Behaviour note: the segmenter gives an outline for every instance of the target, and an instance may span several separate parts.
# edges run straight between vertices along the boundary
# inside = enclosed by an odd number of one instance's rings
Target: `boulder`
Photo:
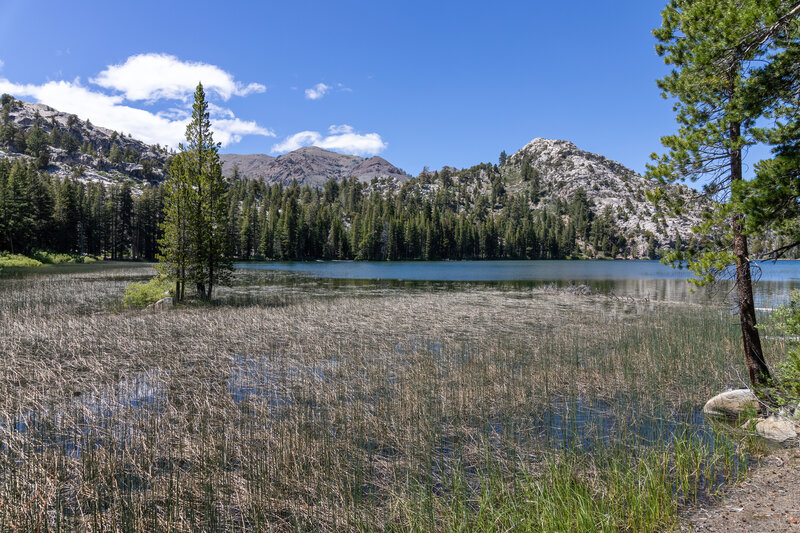
[[[756,425],[756,432],[763,437],[767,439],[779,442],[783,442],[797,437],[797,427],[794,422],[782,417],[773,415],[765,419],[760,420]]]
[[[167,309],[173,306],[173,301],[172,297],[165,297],[153,304],[153,309],[158,310]]]
[[[704,406],[703,411],[706,415],[736,417],[749,408],[756,410],[759,408],[759,401],[750,389],[738,389],[724,392],[710,399]]]

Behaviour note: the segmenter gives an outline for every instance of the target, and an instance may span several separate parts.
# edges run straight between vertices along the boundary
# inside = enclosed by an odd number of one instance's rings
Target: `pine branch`
[[[775,249],[768,252],[765,252],[759,255],[759,259],[768,259],[777,260],[784,256],[788,252],[794,248],[800,246],[800,240],[792,243]]]

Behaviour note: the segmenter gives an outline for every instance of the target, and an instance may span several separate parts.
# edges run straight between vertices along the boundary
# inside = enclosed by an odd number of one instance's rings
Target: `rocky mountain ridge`
[[[658,210],[646,196],[647,192],[656,188],[656,182],[640,175],[621,164],[603,156],[582,150],[569,141],[536,138],[507,159],[500,169],[512,188],[525,183],[525,173],[529,172],[528,179],[538,178],[540,195],[539,203],[552,203],[557,198],[573,198],[579,189],[583,189],[591,202],[591,209],[597,216],[609,209],[615,216],[617,225],[623,232],[653,233],[660,242],[674,241],[677,234],[685,241],[692,237],[691,227],[700,223],[703,211],[709,207],[709,202],[695,191],[684,185],[673,185],[664,189],[667,194],[682,201],[685,208],[683,217],[670,217]]]
[[[43,104],[20,101],[3,94],[2,103],[2,119],[0,123],[0,158],[25,161],[36,160],[42,170],[60,177],[75,177],[83,181],[93,181],[111,183],[129,180],[154,183],[164,180],[170,153],[166,148],[149,145],[130,136],[81,120],[75,115],[61,112]],[[36,127],[44,134],[46,158],[37,158],[32,155],[31,134]]]
[[[81,120],[75,115],[61,112],[43,104],[26,102],[4,95],[1,104],[4,111],[0,127],[0,158],[30,161],[36,160],[25,141],[36,125],[44,134],[48,144],[45,164],[40,164],[42,170],[60,177],[75,177],[83,181],[110,183],[130,180],[140,183],[156,183],[164,180],[168,174],[169,159],[174,154],[165,147],[152,146],[124,134]],[[262,154],[219,154],[223,172],[227,176],[231,176],[237,167],[241,176],[287,185],[296,180],[299,184],[320,187],[331,178],[341,180],[353,177],[362,182],[369,182],[375,177],[399,183],[412,179],[409,175],[379,156],[367,158],[336,153],[316,147],[304,147],[277,157]]]
[[[357,156],[341,154],[312,146],[298,149],[276,157],[263,154],[240,155],[236,154],[219,154],[225,176],[232,176],[236,167],[240,174],[250,178],[261,179],[268,183],[281,183],[288,186],[294,179],[301,185],[309,185],[320,188],[329,179],[343,180],[353,177],[362,182],[369,182],[374,178],[387,178],[400,183],[410,180],[410,176],[381,157],[375,156],[366,159]]]
[[[503,208],[503,195],[509,193],[524,197],[529,209],[542,209],[573,198],[582,190],[594,216],[610,217],[618,229],[641,249],[651,241],[660,247],[672,245],[679,238],[688,241],[692,236],[691,227],[699,223],[703,212],[708,206],[694,191],[684,186],[669,187],[668,193],[683,200],[686,207],[683,217],[670,217],[656,209],[646,196],[656,184],[615,161],[580,149],[569,141],[535,138],[499,165],[485,164],[459,170],[449,167],[413,178],[381,157],[364,158],[332,152],[316,147],[306,147],[275,157],[264,154],[220,154],[223,172],[230,177],[236,167],[241,176],[286,185],[294,182],[319,188],[330,179],[342,180],[354,177],[372,190],[382,192],[404,190],[424,196],[434,195],[445,189],[461,206],[476,201],[492,203],[488,208],[497,212]],[[45,171],[61,177],[73,177],[82,181],[156,183],[166,179],[171,152],[165,148],[148,145],[131,137],[91,123],[41,104],[18,101],[4,94],[0,124],[0,158],[41,162],[25,145],[36,126],[47,140]]]

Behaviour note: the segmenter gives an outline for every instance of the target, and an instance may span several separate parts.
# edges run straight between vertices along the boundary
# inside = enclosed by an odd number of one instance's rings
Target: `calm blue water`
[[[445,281],[520,281],[528,280],[573,281],[651,279],[688,279],[692,273],[682,269],[676,269],[651,260],[606,261],[592,260],[575,261],[559,260],[522,260],[518,261],[442,261],[420,262],[376,262],[330,261],[241,263],[236,268],[291,271],[322,278],[353,279],[374,279]],[[762,271],[761,279],[765,281],[792,281],[800,283],[800,261],[782,261],[777,263],[767,262],[759,264]]]
[[[686,281],[692,274],[684,269],[675,269],[658,261],[642,260],[618,261],[594,261],[538,260],[534,261],[444,261],[422,262],[374,262],[328,261],[241,263],[235,267],[243,269],[286,271],[309,277],[333,280],[356,280],[416,282],[505,282],[521,287],[553,283],[560,286],[572,284],[587,284],[594,290],[619,296],[668,300],[687,300],[710,299],[725,301],[732,299],[730,282],[722,282],[713,288],[691,292],[692,286]],[[756,285],[756,305],[770,307],[786,301],[791,290],[800,288],[800,261],[760,262],[754,270],[754,276],[758,281]]]

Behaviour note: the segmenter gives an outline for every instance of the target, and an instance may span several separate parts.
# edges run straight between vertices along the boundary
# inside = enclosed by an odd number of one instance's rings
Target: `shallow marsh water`
[[[246,265],[212,307],[185,305],[162,314],[120,308],[123,286],[153,274],[148,265],[56,269],[0,281],[0,352],[0,495],[6,503],[0,510],[2,526],[53,530],[58,522],[87,530],[263,530],[405,529],[417,521],[422,529],[446,529],[441,511],[407,516],[408,508],[436,506],[438,499],[455,497],[452,480],[464,478],[466,505],[472,507],[491,477],[535,473],[544,462],[570,452],[602,462],[611,449],[630,462],[651,450],[666,449],[674,466],[679,443],[690,443],[709,477],[701,491],[738,472],[743,459],[734,444],[707,424],[698,408],[712,391],[743,384],[736,323],[723,294],[691,295],[690,301],[681,300],[683,279],[606,279],[598,273],[549,279],[459,281],[420,274],[416,280],[344,280],[309,276],[308,265],[294,265],[295,272],[278,272]],[[765,298],[774,304],[786,296],[795,282],[774,280]],[[768,354],[783,351],[782,339],[767,340]],[[673,481],[676,499],[686,500],[690,491]],[[582,295],[569,288],[584,282],[596,293]],[[605,261],[601,268],[626,268],[625,263]],[[667,267],[647,262],[646,272]],[[441,272],[456,262],[433,265]]]

